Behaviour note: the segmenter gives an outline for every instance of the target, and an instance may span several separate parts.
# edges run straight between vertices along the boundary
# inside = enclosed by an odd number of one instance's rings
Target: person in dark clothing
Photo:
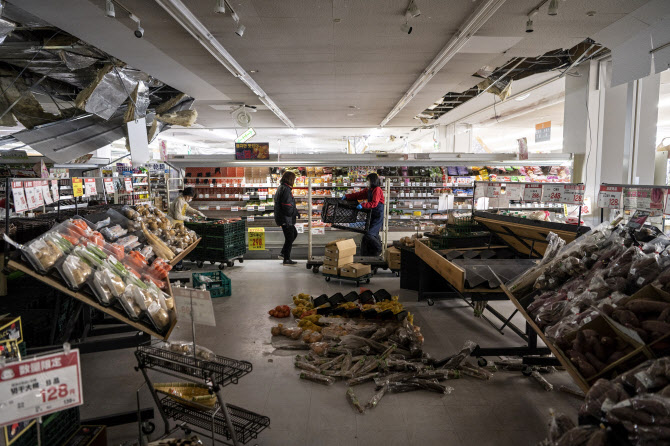
[[[369,229],[364,235],[361,242],[361,256],[377,256],[381,254],[382,250],[382,244],[379,236],[379,232],[383,225],[384,219],[384,205],[385,201],[380,178],[376,173],[371,173],[366,178],[369,183],[369,187],[359,192],[345,195],[342,199],[349,200],[360,200],[364,199],[368,201],[358,205],[359,210],[361,208],[372,209]]]
[[[296,219],[300,217],[296,206],[292,191],[295,179],[295,173],[286,170],[281,179],[281,183],[274,197],[274,214],[276,224],[282,228],[285,240],[281,253],[283,260],[283,265],[294,265],[298,262],[291,260],[291,255],[292,245],[297,236],[297,231],[295,227]]]

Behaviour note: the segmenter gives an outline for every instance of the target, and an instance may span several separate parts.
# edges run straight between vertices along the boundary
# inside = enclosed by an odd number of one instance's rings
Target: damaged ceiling
[[[150,140],[169,124],[191,125],[197,113],[189,109],[193,102],[189,97],[149,75],[8,3],[3,10],[0,29],[0,127],[17,128],[17,133],[3,138],[3,142],[21,141],[56,162],[65,163],[113,142],[126,136],[125,123],[146,117],[148,139]]]

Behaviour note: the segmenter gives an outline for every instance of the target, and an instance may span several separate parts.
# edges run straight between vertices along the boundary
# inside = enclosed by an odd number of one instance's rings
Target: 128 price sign
[[[622,198],[623,188],[614,186],[606,186],[602,185],[599,192],[597,205],[601,208],[619,209],[621,204]]]
[[[29,360],[11,362],[0,370],[0,401],[3,401],[5,409],[0,412],[0,425],[13,424],[83,404],[79,351],[75,349],[67,353],[63,352],[35,357]]]

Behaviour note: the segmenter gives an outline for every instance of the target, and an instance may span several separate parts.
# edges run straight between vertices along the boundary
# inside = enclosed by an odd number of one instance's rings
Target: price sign
[[[216,324],[211,297],[210,291],[181,287],[173,287],[172,289],[175,301],[175,305],[178,319],[182,321],[194,322],[201,325],[212,326],[216,326]]]
[[[621,205],[622,201],[623,187],[605,186],[601,185],[597,200],[598,207],[604,208],[615,209],[619,209]]]
[[[128,192],[133,192],[133,186],[132,181],[130,178],[126,178],[124,179],[125,191]]]
[[[506,189],[506,195],[509,200],[519,201],[523,199],[524,191],[524,184],[507,184]]]
[[[217,183],[217,187],[222,188],[223,186],[223,184],[221,183]]]
[[[105,192],[108,194],[114,194],[115,191],[114,186],[113,179],[111,178],[104,178],[103,181]]]
[[[239,209],[236,205],[235,207],[231,207],[231,211],[233,212],[237,212]]]
[[[97,191],[96,182],[95,178],[85,178],[84,181],[85,191],[85,195],[88,196],[93,196],[97,195]]]
[[[248,238],[249,250],[265,250],[265,232],[263,227],[259,228],[248,228]]]
[[[214,183],[210,183],[209,186],[210,187],[214,187]]]
[[[248,218],[247,216],[247,221],[250,222],[256,221],[255,220],[254,216],[249,216]]]
[[[243,201],[249,201],[250,198],[249,195],[243,195],[242,198]]]
[[[325,233],[325,228],[323,227],[313,227],[311,231],[313,235],[324,235]]]
[[[265,211],[265,206],[258,206],[258,211]]]
[[[17,212],[24,212],[28,210],[28,204],[24,190],[21,182],[12,182],[12,192],[14,203],[14,210]]]
[[[41,204],[38,204],[38,198],[36,194],[35,188],[33,186],[33,182],[25,182],[24,184],[25,196],[27,201],[27,205],[30,210],[37,208]]]
[[[523,192],[523,201],[530,202],[539,202],[541,198],[542,186],[541,184],[525,184]]]
[[[499,197],[501,194],[502,186],[504,185],[498,184],[488,184],[488,185],[486,193],[486,197],[495,199]]]
[[[662,189],[658,188],[648,189],[650,188],[640,188],[632,187],[630,188],[625,188],[624,193],[624,208],[630,209],[658,210],[663,209],[664,202],[663,199],[664,195]]]
[[[40,181],[34,181],[33,184],[33,188],[35,192],[35,196],[37,201],[38,207],[43,205],[45,204],[43,195],[41,187],[42,182]]]
[[[267,194],[265,193],[260,193],[258,194],[259,196],[259,200],[266,200],[267,198]]]
[[[542,187],[541,201],[546,202],[562,203],[564,189],[564,185],[560,184],[543,184]]]
[[[52,196],[54,201],[58,201],[60,200],[59,193],[59,187],[58,180],[52,180],[51,182],[51,186]]]
[[[488,190],[489,184],[485,183],[477,183],[475,186],[474,193],[474,197],[475,201],[480,198],[487,197]]]
[[[83,182],[81,178],[74,178],[73,176],[72,181],[73,197],[79,197],[83,196],[84,193],[83,188]]]
[[[572,185],[568,184],[564,186],[563,195],[563,199],[562,203],[580,205],[584,203],[584,197],[585,185]]]
[[[45,180],[40,182],[40,188],[45,204],[48,205],[52,204],[53,202],[50,191],[49,190],[48,181]]]
[[[14,424],[83,404],[83,399],[80,366],[79,351],[75,349],[67,353],[57,353],[33,358],[29,360],[12,362],[0,370],[0,401],[3,401],[4,410],[0,411],[0,425]]]

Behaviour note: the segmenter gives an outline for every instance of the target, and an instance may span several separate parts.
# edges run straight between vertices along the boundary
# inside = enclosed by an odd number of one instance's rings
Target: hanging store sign
[[[535,142],[537,143],[547,141],[549,141],[551,137],[551,121],[545,121],[547,122],[540,123],[535,125]]]
[[[40,184],[40,188],[44,201],[46,205],[49,205],[53,203],[52,197],[50,192],[48,184],[49,184],[48,181],[44,180],[39,182]]]
[[[258,228],[248,228],[248,240],[249,250],[265,250],[265,232],[263,227]]]
[[[14,424],[83,404],[83,400],[80,365],[79,350],[75,349],[67,353],[61,352],[10,363],[0,370],[0,399],[4,406],[4,410],[0,411],[0,425]]]
[[[637,188],[633,187],[631,188],[625,188],[624,193],[624,209],[631,209],[656,210],[662,210],[665,203],[663,199],[664,198],[663,189],[659,188]]]
[[[12,192],[14,203],[14,208],[15,212],[24,212],[28,210],[28,206],[27,201],[23,187],[21,182],[12,182]]]
[[[269,143],[235,143],[235,160],[269,160]]]
[[[104,178],[103,181],[105,192],[109,194],[114,194],[115,190],[114,185],[113,178]]]
[[[128,192],[133,192],[133,188],[132,179],[130,178],[126,178],[124,179],[125,191]]]
[[[542,194],[542,184],[525,184],[523,192],[523,201],[528,202],[540,202]]]
[[[615,209],[619,209],[622,202],[623,188],[615,186],[607,186],[601,185],[600,190],[598,196],[598,207],[602,208]]]
[[[73,196],[76,197],[80,197],[84,195],[83,184],[83,182],[81,178],[77,178],[73,177],[72,180],[72,184]]]
[[[31,210],[43,205],[43,198],[40,191],[39,196],[36,189],[34,186],[34,182],[29,181],[24,183],[24,187],[28,208]]]
[[[54,201],[58,201],[60,200],[59,191],[59,187],[58,180],[52,180],[51,183],[51,188],[52,196]]]
[[[216,323],[210,291],[205,290],[181,287],[174,287],[172,289],[176,307],[177,316],[180,322],[184,321],[197,323],[197,324],[209,326],[216,326]]]
[[[96,182],[95,178],[86,178],[84,179],[85,191],[85,195],[89,197],[97,195],[97,191]]]
[[[235,143],[244,143],[256,135],[256,131],[251,127],[248,129],[241,135],[235,140]]]

